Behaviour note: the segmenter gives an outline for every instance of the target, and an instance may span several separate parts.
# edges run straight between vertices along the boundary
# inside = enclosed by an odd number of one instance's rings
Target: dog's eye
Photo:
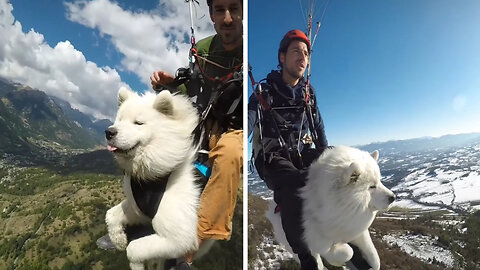
[[[137,125],[143,125],[144,123],[139,121],[135,121],[134,124]]]
[[[377,186],[375,185],[373,185],[368,188],[372,189],[376,189]]]

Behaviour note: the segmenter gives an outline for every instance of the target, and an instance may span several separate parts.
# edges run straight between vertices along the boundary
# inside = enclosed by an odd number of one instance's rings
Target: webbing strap
[[[134,199],[137,206],[141,211],[143,213],[150,218],[153,219],[164,195],[170,174],[170,172],[167,176],[161,177],[155,179],[141,180],[133,176],[131,176],[130,180],[131,188]]]
[[[207,75],[206,74],[202,66],[199,62],[199,58],[206,62],[221,68],[226,69],[230,69],[219,64],[204,57],[199,56],[197,51],[196,48],[192,48],[191,51],[192,54],[195,58],[201,73],[204,77],[211,81],[219,81],[223,83],[225,83],[233,77],[234,73],[240,69],[243,65],[243,63],[237,64],[239,65],[234,66],[232,72],[231,72],[224,76],[219,78],[217,77],[211,77]]]
[[[248,73],[251,81],[253,93],[261,105],[263,109],[267,111],[271,109],[270,105],[265,101],[261,95],[261,91],[262,91],[260,82],[257,82],[254,80],[251,66],[249,66]],[[255,88],[255,85],[259,86],[258,87],[258,94]]]

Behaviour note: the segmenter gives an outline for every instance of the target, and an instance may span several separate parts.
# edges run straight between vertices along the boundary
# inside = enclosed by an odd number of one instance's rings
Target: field
[[[0,232],[2,236],[0,242],[0,269],[107,269],[129,269],[125,252],[98,249],[95,241],[106,233],[105,214],[108,209],[121,201],[123,197],[121,187],[122,175],[81,172],[73,170],[56,170],[50,167],[21,166],[3,162],[0,169]],[[242,221],[241,192],[240,192],[234,220],[234,233],[231,241],[217,243],[209,255],[194,263],[194,269],[224,269],[228,266],[235,266],[230,269],[242,269]]]

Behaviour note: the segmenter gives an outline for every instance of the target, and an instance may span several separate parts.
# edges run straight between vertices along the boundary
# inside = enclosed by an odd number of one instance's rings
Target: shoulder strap
[[[262,79],[258,84],[257,88],[253,93],[261,106],[262,110],[266,111],[270,111],[271,110],[271,106],[270,105],[262,96],[264,91],[269,91],[265,89],[263,89],[262,84],[261,82],[266,79]]]
[[[312,136],[312,139],[316,147],[320,147],[320,142],[319,144],[318,136],[315,125],[314,116],[317,112],[317,107],[316,98],[313,89],[309,83],[307,82],[308,91],[307,96],[304,101],[307,115],[307,120],[309,125],[309,129]]]

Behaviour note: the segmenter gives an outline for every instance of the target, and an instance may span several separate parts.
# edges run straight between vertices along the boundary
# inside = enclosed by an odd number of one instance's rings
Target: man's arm
[[[160,87],[165,86],[166,86],[174,81],[175,77],[169,73],[165,71],[163,71],[157,70],[159,71],[154,71],[151,77],[150,78],[152,87],[154,90]]]
[[[152,87],[153,90],[158,91],[160,91],[156,89],[161,89],[162,87],[171,91],[172,92],[176,92],[187,93],[186,85],[185,84],[183,80],[175,77],[169,73],[165,71],[157,70],[159,71],[154,71],[150,78]]]

